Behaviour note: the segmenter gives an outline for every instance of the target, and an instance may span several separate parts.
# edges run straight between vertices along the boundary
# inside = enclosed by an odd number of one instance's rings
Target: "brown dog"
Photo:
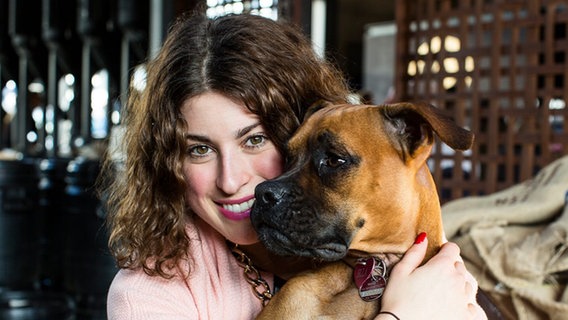
[[[252,223],[264,245],[275,254],[307,257],[322,261],[333,261],[316,270],[310,270],[290,279],[268,304],[260,315],[261,320],[286,317],[293,319],[310,319],[322,316],[340,319],[370,319],[378,313],[379,303],[363,301],[380,297],[385,286],[388,272],[412,244],[419,232],[427,232],[429,241],[426,261],[438,251],[442,243],[443,232],[438,195],[427,162],[434,140],[434,133],[449,146],[458,150],[465,150],[471,146],[473,139],[472,133],[458,126],[438,109],[427,104],[400,103],[380,106],[358,105],[326,105],[312,114],[289,141],[288,170],[279,178],[260,184],[256,190],[256,202],[251,215]]]

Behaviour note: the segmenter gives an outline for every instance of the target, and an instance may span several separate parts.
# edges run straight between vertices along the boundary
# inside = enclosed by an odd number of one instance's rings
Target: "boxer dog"
[[[434,255],[442,245],[443,229],[438,194],[427,163],[434,141],[434,134],[453,149],[466,150],[473,144],[473,134],[457,125],[439,109],[424,103],[401,103],[389,105],[322,105],[309,116],[288,143],[287,168],[282,176],[259,184],[255,191],[256,202],[251,213],[251,219],[261,241],[268,250],[279,255],[306,257],[325,262],[321,268],[306,271],[290,279],[266,306],[259,319],[311,319],[321,317],[341,319],[369,319],[377,314],[380,306],[378,302],[368,302],[380,298],[388,280],[388,272],[412,244],[420,232],[427,232],[429,241],[425,261]]]

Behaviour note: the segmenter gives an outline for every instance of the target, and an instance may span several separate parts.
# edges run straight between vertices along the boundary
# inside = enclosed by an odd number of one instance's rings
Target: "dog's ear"
[[[471,132],[457,125],[452,118],[448,116],[440,109],[426,103],[396,103],[398,104],[385,105],[378,107],[389,128],[388,132],[392,136],[400,143],[400,148],[403,152],[403,156],[408,155],[414,158],[418,150],[422,147],[431,145],[434,139],[433,134],[437,134],[441,140],[449,146],[456,150],[465,150],[470,148],[473,142],[474,136]]]
[[[322,100],[318,100],[307,108],[306,112],[304,115],[303,122],[313,114],[331,104],[329,101]]]

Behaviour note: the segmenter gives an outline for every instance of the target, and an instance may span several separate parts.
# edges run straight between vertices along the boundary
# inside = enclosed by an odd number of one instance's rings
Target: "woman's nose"
[[[217,185],[219,189],[223,190],[224,193],[229,194],[233,194],[237,193],[239,189],[249,181],[250,177],[249,166],[246,158],[244,155],[232,154],[221,157],[220,168],[217,180]]]

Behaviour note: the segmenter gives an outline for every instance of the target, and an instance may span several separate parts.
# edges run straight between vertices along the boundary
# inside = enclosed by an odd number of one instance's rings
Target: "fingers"
[[[455,261],[454,264],[454,266],[456,270],[458,273],[459,274],[464,276],[464,278],[467,278],[467,271],[465,266],[463,262],[459,261]]]
[[[402,273],[406,275],[409,274],[419,266],[422,262],[425,256],[428,244],[428,240],[425,233],[420,233],[417,238],[414,245],[406,252],[402,259],[394,268],[392,272]]]
[[[424,258],[428,243],[426,238],[422,242],[418,241],[410,248],[399,263],[393,268],[382,302],[385,310],[394,311],[402,318],[411,319],[467,319],[486,320],[486,315],[476,302],[477,283],[464,264],[460,256],[460,248],[454,243],[447,243],[442,246],[439,252],[423,265],[421,265]]]
[[[476,297],[478,289],[478,285],[477,281],[470,272],[468,272],[462,260],[460,259],[454,263],[457,274],[463,278],[465,282],[465,292],[467,299],[477,306]]]
[[[461,262],[456,262],[455,264],[457,272],[464,277],[465,285],[465,291],[467,296],[470,300],[475,302],[476,300],[476,296],[478,288],[478,285],[476,279],[466,270],[465,265]]]
[[[478,285],[477,281],[470,272],[468,272],[463,261],[459,255],[459,247],[455,248],[451,248],[454,244],[448,243],[447,253],[450,258],[454,253],[458,253],[457,259],[454,263],[455,269],[459,277],[463,277],[463,281],[465,282],[464,290],[466,298],[469,302],[467,306],[469,312],[473,319],[480,320],[486,320],[487,318],[486,314],[477,302],[476,296],[477,296]]]
[[[475,294],[477,293],[478,289],[478,284],[477,280],[470,272],[466,270],[465,273],[465,277],[467,282],[470,283],[473,289]]]
[[[478,286],[477,282],[469,272],[460,256],[460,248],[454,243],[444,243],[439,252],[423,265],[421,264],[425,256],[428,243],[427,238],[420,242],[420,236],[416,242],[407,252],[391,272],[391,276],[383,297],[382,305],[390,311],[395,310],[407,319],[467,319],[486,320],[487,318],[484,312],[477,303],[476,298]]]
[[[478,320],[487,320],[488,318],[485,312],[481,307],[479,304],[475,303],[476,304],[469,304],[468,307],[468,311],[473,315],[473,319]]]
[[[428,240],[425,233],[418,234],[418,236],[414,245],[406,252],[401,261],[397,264],[393,270],[393,272],[400,272],[404,274],[409,274],[421,264],[425,256],[428,244]],[[447,242],[443,245],[439,253],[432,258],[433,261],[442,260],[439,262],[449,261],[462,261],[460,255],[460,248],[454,243]]]
[[[462,261],[461,257],[460,256],[460,249],[458,245],[452,242],[448,242],[444,244],[443,244],[438,254],[433,257],[433,259],[451,259],[451,261]]]
[[[466,281],[465,286],[465,293],[467,298],[471,301],[475,302],[476,300],[476,291],[473,286],[470,282]]]

